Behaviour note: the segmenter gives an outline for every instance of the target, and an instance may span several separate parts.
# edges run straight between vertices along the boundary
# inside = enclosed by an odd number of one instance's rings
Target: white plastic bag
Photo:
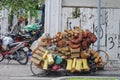
[[[7,36],[3,37],[3,41],[2,39],[3,42],[2,47],[3,45],[4,49],[7,49],[8,44],[13,43],[15,41],[10,37],[5,37]]]
[[[38,46],[39,46],[39,44],[38,40],[37,40],[33,42],[30,48],[32,51]]]

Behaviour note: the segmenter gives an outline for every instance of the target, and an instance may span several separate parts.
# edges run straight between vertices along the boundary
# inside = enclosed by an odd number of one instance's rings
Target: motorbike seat
[[[12,48],[18,45],[20,42],[14,42],[16,43],[12,43],[8,44],[8,48]]]

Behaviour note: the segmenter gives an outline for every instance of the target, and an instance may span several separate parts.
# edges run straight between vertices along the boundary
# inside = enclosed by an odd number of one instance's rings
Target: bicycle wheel
[[[97,50],[97,51],[102,58],[103,66],[107,64],[109,60],[109,57],[108,53],[103,50]]]
[[[0,62],[2,62],[4,58],[2,54],[0,52]]]
[[[65,59],[64,58],[61,64],[62,65],[61,68],[62,68],[61,72],[62,76],[66,76],[67,74],[66,67],[67,63]]]
[[[23,50],[18,50],[20,51],[17,51],[19,55],[17,55],[17,60],[20,64],[25,65],[28,63],[28,57],[27,53]]]
[[[42,69],[37,65],[35,65],[32,61],[30,65],[31,72],[32,72],[34,76],[38,76],[41,77],[46,76],[50,73],[49,72],[48,70],[44,70]]]

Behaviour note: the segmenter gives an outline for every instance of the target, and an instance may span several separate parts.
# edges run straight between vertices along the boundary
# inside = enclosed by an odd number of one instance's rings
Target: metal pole
[[[98,41],[97,46],[98,44],[97,49],[98,50],[100,50],[100,32],[101,22],[100,17],[101,19],[100,15],[101,17],[101,0],[98,0],[98,28],[97,32],[98,36],[96,37],[98,37]]]

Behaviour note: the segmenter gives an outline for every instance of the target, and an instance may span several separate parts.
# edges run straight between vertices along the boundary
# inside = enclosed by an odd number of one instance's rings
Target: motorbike
[[[27,35],[15,34],[10,34],[12,33],[6,35],[9,36],[16,42],[25,41],[27,41],[31,39],[31,36]]]
[[[6,47],[6,50],[3,46],[3,40],[5,37],[0,36],[0,62],[4,60],[5,59],[6,59],[10,61],[10,60],[14,60],[23,65],[26,65],[28,62],[28,56],[26,52],[25,53],[27,43],[25,41],[21,42],[13,42],[9,43]],[[9,39],[8,41],[10,42]]]

